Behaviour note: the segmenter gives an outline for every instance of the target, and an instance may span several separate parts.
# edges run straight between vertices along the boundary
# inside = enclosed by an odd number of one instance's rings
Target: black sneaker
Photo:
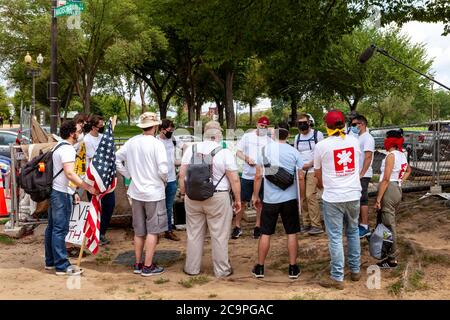
[[[233,239],[237,239],[242,235],[242,231],[241,228],[237,227],[235,227],[232,232],[231,237]]]
[[[255,226],[254,231],[253,233],[254,239],[259,239],[261,235],[261,232],[260,227],[256,227]]]
[[[144,266],[142,269],[141,276],[147,277],[157,275],[164,273],[164,268],[160,267],[153,263],[151,266]]]
[[[393,269],[397,267],[398,265],[397,261],[387,258],[386,259],[378,263],[377,264],[378,267],[382,269]]]
[[[256,278],[264,278],[264,265],[256,264],[252,270],[252,275]]]
[[[294,265],[289,265],[289,270],[288,275],[290,279],[297,279],[301,273],[301,271],[298,265],[296,264]]]
[[[101,246],[109,244],[110,241],[107,239],[105,235],[100,235],[99,243]]]

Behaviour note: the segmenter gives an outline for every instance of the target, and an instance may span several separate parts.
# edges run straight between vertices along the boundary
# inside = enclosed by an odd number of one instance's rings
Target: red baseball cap
[[[341,122],[343,125],[345,122],[345,117],[343,113],[339,110],[335,109],[334,110],[330,110],[325,116],[324,119],[327,126],[333,126],[337,124],[335,123]]]
[[[260,117],[257,123],[260,124],[269,125],[270,123],[269,119],[265,116],[261,116],[263,117]]]

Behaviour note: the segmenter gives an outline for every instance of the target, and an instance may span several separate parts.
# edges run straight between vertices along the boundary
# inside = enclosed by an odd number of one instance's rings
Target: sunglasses
[[[355,126],[362,124],[358,122],[356,123],[351,123],[352,128],[353,127],[357,127]]]
[[[298,121],[298,123],[297,121],[298,125],[308,124],[308,121]]]

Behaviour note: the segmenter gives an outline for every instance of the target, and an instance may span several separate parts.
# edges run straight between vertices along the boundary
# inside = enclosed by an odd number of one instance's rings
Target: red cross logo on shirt
[[[334,159],[334,164],[335,168],[336,176],[344,176],[352,174],[355,172],[355,154],[354,149],[355,148],[351,147],[349,148],[341,149],[333,151]]]

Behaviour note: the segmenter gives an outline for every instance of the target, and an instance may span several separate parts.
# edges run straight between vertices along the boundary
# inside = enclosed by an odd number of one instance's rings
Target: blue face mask
[[[352,133],[357,134],[361,133],[360,132],[360,129],[356,126],[353,127],[352,125],[351,129]]]

